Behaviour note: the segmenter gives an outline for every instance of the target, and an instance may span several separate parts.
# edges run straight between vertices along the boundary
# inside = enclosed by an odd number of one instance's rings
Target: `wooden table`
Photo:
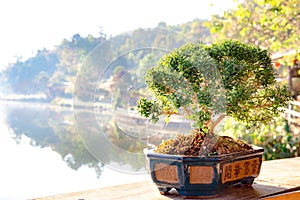
[[[267,199],[272,197],[265,197],[275,193],[279,193],[288,190],[292,190],[288,193],[284,193],[285,196],[272,196],[273,199],[300,199],[300,188],[296,188],[300,186],[300,157],[292,158],[269,161],[263,161],[261,172],[258,178],[257,177],[252,187],[238,186],[231,187],[224,189],[222,193],[216,198],[209,198],[212,200],[233,200],[259,199],[263,197]],[[95,189],[86,191],[64,194],[48,197],[37,198],[33,200],[109,200],[122,200],[126,199],[131,200],[163,200],[172,199],[174,200],[185,199],[177,194],[176,190],[171,190],[170,194],[165,196],[159,193],[154,183],[150,179],[150,174],[149,179],[142,182]]]

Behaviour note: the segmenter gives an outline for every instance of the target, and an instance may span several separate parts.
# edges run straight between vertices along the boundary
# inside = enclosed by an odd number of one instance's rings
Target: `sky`
[[[106,34],[113,36],[139,28],[148,28],[155,27],[160,22],[165,22],[169,25],[175,25],[185,23],[197,19],[209,18],[214,13],[219,13],[229,8],[235,7],[232,0],[2,0],[0,4],[0,70],[9,64],[14,62],[19,58],[23,61],[35,55],[37,51],[44,48],[51,49],[55,46],[60,44],[63,39],[69,39],[75,34],[80,34],[83,38],[89,34],[98,37],[101,27]]]

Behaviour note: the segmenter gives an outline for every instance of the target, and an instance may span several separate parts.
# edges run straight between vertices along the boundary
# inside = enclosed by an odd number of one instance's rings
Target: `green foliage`
[[[200,44],[188,44],[181,47],[162,57],[158,65],[148,70],[146,77],[146,82],[153,95],[151,100],[141,99],[138,103],[138,110],[143,116],[151,118],[153,122],[158,121],[160,114],[169,117],[174,114],[178,114],[195,121],[195,126],[205,131],[213,132],[214,128],[225,115],[231,116],[237,120],[247,123],[248,126],[265,124],[271,121],[274,116],[278,116],[281,107],[285,107],[290,98],[289,90],[284,86],[280,86],[276,83],[270,57],[267,51],[255,46],[243,44],[237,41],[227,41],[220,43],[207,46]],[[217,120],[212,119],[215,116],[219,116]]]
[[[253,0],[247,1],[243,0],[238,4],[237,8],[224,12],[223,16],[216,15],[212,17],[212,20],[206,24],[214,35],[215,40],[221,40],[230,38],[239,40],[249,44],[255,44],[265,48],[267,48],[274,52],[300,48],[299,47],[299,39],[300,41],[299,27],[300,15],[299,10],[300,4],[299,0],[291,0],[287,1],[283,0]]]
[[[208,48],[207,49],[209,53],[218,63],[218,67],[224,88],[226,91],[227,114],[240,121],[246,122],[249,125],[258,125],[261,123],[268,123],[273,117],[278,115],[281,107],[285,107],[290,95],[287,87],[278,85],[275,81],[275,76],[268,51],[260,49],[259,47],[250,45],[243,44],[238,42],[227,41]]]
[[[251,129],[247,128],[244,124],[236,121],[231,118],[225,119],[223,125],[221,126],[219,131],[221,135],[225,135],[240,139],[246,142],[254,145],[263,147],[265,151],[264,154],[264,159],[267,160],[279,159],[283,158],[299,156],[300,150],[300,140],[299,136],[292,134],[289,130],[288,125],[285,119],[281,117],[277,117],[275,120],[268,124],[257,128],[252,127]]]

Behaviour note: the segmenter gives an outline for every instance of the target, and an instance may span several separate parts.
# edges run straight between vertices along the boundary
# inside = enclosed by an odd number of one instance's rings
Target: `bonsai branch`
[[[212,119],[210,128],[209,132],[211,135],[214,131],[214,130],[218,123],[222,122],[220,121],[227,115],[225,113],[221,113],[215,121],[213,121]]]
[[[173,111],[162,111],[161,115],[162,114],[167,116],[176,115],[182,116],[183,114]]]

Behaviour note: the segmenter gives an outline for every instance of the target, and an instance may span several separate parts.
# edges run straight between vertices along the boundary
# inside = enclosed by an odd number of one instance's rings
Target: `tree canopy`
[[[267,49],[271,50],[271,52],[284,51],[294,49],[298,49],[300,44],[300,0],[252,0],[248,1],[244,0],[239,2],[237,8],[227,11],[222,15],[214,15],[211,21],[207,22],[206,24],[210,29],[213,34],[215,39],[237,39],[249,44],[254,44]]]
[[[248,45],[235,41],[225,41],[225,42],[214,44],[208,46],[201,44],[188,44],[181,47],[162,57],[158,65],[148,70],[146,77],[146,82],[151,92],[151,99],[141,98],[138,103],[138,110],[144,116],[151,119],[153,122],[157,122],[161,116],[182,115],[186,118],[193,120],[196,127],[206,132],[212,133],[215,127],[223,117],[230,116],[249,125],[258,125],[270,122],[273,118],[279,114],[279,108],[285,107],[290,95],[287,87],[278,85],[275,78],[270,56],[268,51],[253,45]],[[215,115],[217,118],[213,119]]]

